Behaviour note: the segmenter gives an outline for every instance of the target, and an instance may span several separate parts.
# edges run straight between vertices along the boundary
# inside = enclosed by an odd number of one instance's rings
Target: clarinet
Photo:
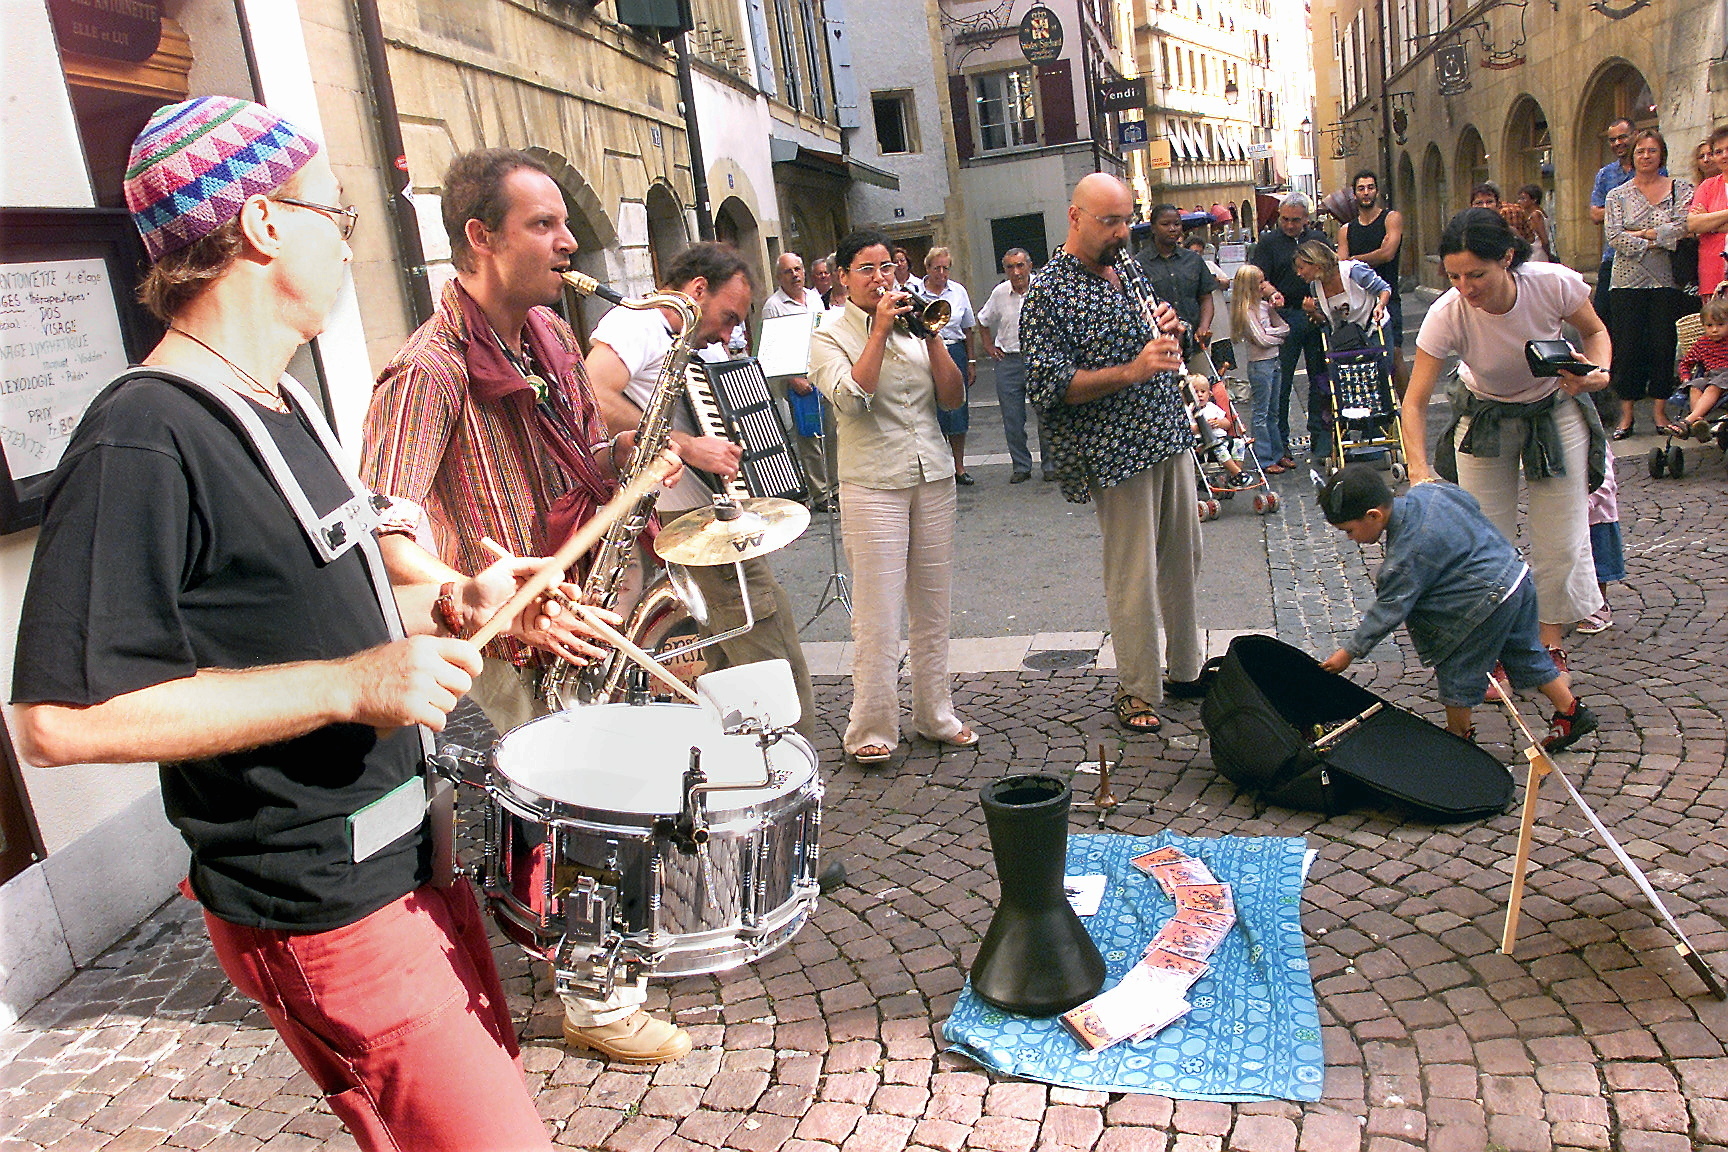
[[[1155,338],[1161,333],[1155,317],[1155,309],[1161,302],[1136,261],[1124,253],[1114,266],[1124,286],[1140,305],[1143,314]],[[1222,444],[1222,439],[1217,430],[1198,415],[1203,404],[1194,391],[1185,368],[1170,373],[1177,379],[1175,385],[1179,400],[1195,428],[1203,451],[1210,453]],[[1183,347],[1184,358],[1193,339],[1188,327],[1184,323],[1179,339]]]

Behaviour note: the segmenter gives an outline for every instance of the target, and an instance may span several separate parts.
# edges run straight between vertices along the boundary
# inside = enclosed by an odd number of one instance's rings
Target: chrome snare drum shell
[[[723,734],[711,711],[681,704],[591,706],[542,717],[510,731],[494,749],[489,794],[486,897],[504,933],[533,955],[567,969],[573,956],[615,955],[622,966],[665,977],[721,971],[758,959],[792,939],[815,905],[822,789],[813,752],[800,736],[785,733],[768,751],[781,784],[705,794],[707,837],[700,847],[682,850],[665,832],[680,810],[683,775],[694,745],[710,783],[747,782],[763,776],[763,754],[755,736]],[[600,908],[609,922],[580,921]]]

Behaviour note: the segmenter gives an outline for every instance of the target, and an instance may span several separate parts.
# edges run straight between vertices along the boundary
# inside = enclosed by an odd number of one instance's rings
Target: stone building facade
[[[1357,168],[1374,167],[1407,220],[1402,272],[1436,289],[1444,286],[1434,251],[1444,222],[1468,204],[1471,185],[1490,179],[1508,196],[1530,182],[1544,189],[1544,209],[1554,223],[1558,258],[1593,277],[1601,257],[1602,231],[1588,216],[1594,173],[1611,158],[1605,140],[1606,124],[1621,116],[1662,130],[1671,147],[1671,170],[1689,175],[1692,146],[1728,116],[1728,72],[1720,61],[1728,34],[1722,5],[1693,0],[1564,5],[1434,0],[1393,0],[1386,5],[1337,0],[1335,26],[1315,27],[1315,69],[1336,76],[1339,102],[1318,115],[1322,191],[1342,187]]]

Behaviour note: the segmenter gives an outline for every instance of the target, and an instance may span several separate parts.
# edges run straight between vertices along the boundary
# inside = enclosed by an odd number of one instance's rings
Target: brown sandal
[[[1118,725],[1127,731],[1137,734],[1156,734],[1161,728],[1161,723],[1153,707],[1143,700],[1126,693],[1116,695],[1113,706],[1113,714]]]

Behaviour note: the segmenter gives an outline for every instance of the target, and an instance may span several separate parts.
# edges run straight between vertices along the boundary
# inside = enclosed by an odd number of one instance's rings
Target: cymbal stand
[[[826,522],[831,561],[830,570],[815,611],[799,631],[807,630],[832,605],[839,604],[850,618],[853,613],[848,575],[842,570],[840,559],[839,532],[837,523],[839,499],[836,459],[828,454],[831,425],[830,405],[824,402],[819,405],[820,432],[818,437],[824,461],[828,465],[833,492],[827,500]]]

